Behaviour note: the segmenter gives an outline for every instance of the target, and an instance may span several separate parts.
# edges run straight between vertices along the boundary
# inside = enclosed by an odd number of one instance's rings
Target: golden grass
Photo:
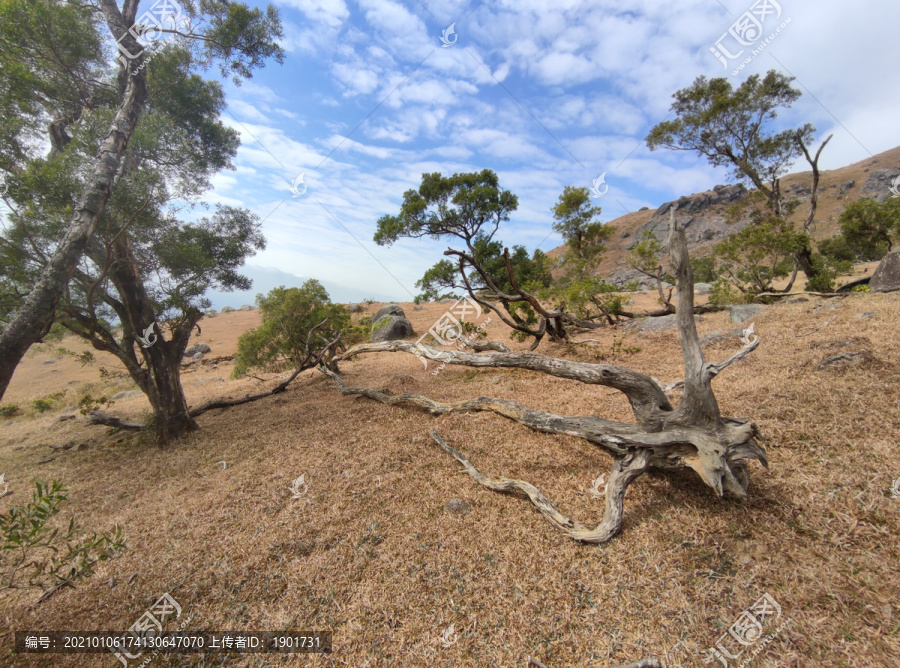
[[[602,517],[602,503],[588,495],[592,480],[610,467],[611,458],[578,438],[541,435],[491,414],[432,416],[339,395],[328,378],[306,371],[284,395],[199,417],[202,431],[163,451],[77,420],[56,424],[57,412],[0,422],[0,468],[12,486],[5,505],[27,502],[33,478],[60,478],[73,490],[64,512],[93,530],[124,524],[130,549],[79,584],[36,606],[36,593],[15,591],[0,598],[7,629],[124,630],[165,591],[173,594],[199,630],[333,630],[334,654],[283,659],[286,664],[309,666],[523,666],[531,655],[551,666],[607,666],[649,655],[661,656],[669,667],[702,665],[702,652],[765,591],[795,620],[750,666],[897,666],[900,653],[899,499],[890,498],[890,482],[900,475],[900,367],[900,295],[850,295],[836,309],[820,308],[821,300],[775,306],[755,320],[762,346],[713,382],[724,414],[752,417],[766,436],[771,470],[752,464],[749,503],[719,499],[693,475],[644,475],[628,489],[624,533],[602,548],[583,546],[561,536],[522,498],[483,490],[426,435],[431,426],[486,474],[522,478],[540,487],[563,512],[591,526]],[[449,367],[434,376],[409,354],[375,354],[341,365],[348,384],[421,393],[440,400],[493,395],[554,412],[631,419],[626,400],[613,390],[526,372]],[[670,382],[682,376],[680,348],[674,331],[628,336],[626,344],[642,350],[612,360]],[[264,385],[252,379],[195,385],[194,378],[228,377],[229,369],[185,375],[184,386],[193,406],[213,396],[239,396]],[[10,656],[11,634],[0,645],[0,664],[41,666],[114,666],[119,662],[107,655]],[[158,656],[151,665],[281,666],[278,655]],[[544,353],[589,361],[611,353],[614,332],[602,329],[588,336],[599,342],[570,347],[541,344]],[[832,353],[867,346],[877,361],[852,370],[817,371],[814,366]],[[239,334],[236,313],[203,322],[207,342]],[[419,312],[404,304],[417,332],[424,333],[446,307],[432,303]],[[733,327],[725,313],[703,316],[699,334]],[[139,397],[116,403],[114,413],[137,417],[145,406]],[[466,516],[447,514],[442,507],[450,498],[464,498],[473,508]],[[296,501],[287,487],[304,473],[310,492]],[[440,635],[453,622],[459,637],[454,646],[443,648]],[[86,446],[57,453],[46,446],[68,441]],[[711,359],[723,359],[735,346],[709,348]],[[503,327],[490,326],[490,337],[506,339]]]

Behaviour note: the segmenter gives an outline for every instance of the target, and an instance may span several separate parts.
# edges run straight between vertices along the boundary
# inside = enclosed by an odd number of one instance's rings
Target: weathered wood
[[[666,386],[649,376],[622,367],[574,362],[532,353],[446,351],[404,341],[356,345],[338,359],[348,359],[359,354],[378,352],[405,352],[436,361],[476,367],[524,368],[585,383],[613,387],[628,396],[637,424],[627,424],[590,416],[566,416],[533,410],[515,402],[487,397],[444,403],[416,394],[405,393],[396,395],[366,388],[347,387],[337,374],[323,367],[319,370],[334,379],[343,395],[360,395],[390,405],[415,406],[436,416],[454,412],[490,411],[541,432],[580,437],[605,449],[614,459],[606,494],[606,508],[602,523],[589,530],[559,512],[548,498],[528,482],[506,478],[492,479],[483,475],[460,453],[445,443],[432,429],[432,438],[462,465],[476,481],[494,491],[523,491],[546,519],[566,535],[581,542],[604,543],[621,531],[627,486],[648,469],[692,469],[720,496],[727,494],[745,500],[749,482],[746,460],[755,459],[768,466],[758,429],[750,420],[722,416],[711,386],[712,379],[731,364],[745,357],[759,346],[759,337],[747,342],[743,349],[722,363],[708,363],[703,356],[693,314],[693,281],[684,229],[675,218],[677,206],[670,209],[671,230],[669,248],[677,280],[676,318],[680,337],[685,375],[684,380]],[[665,394],[683,386],[682,400],[673,408]]]
[[[139,431],[145,428],[145,424],[137,422],[125,420],[99,411],[90,411],[88,418],[88,425],[102,425],[130,431]]]
[[[477,352],[492,351],[508,353],[512,352],[510,348],[501,342],[497,341],[493,341],[481,342],[461,336],[460,336],[458,341],[467,347],[471,348]]]

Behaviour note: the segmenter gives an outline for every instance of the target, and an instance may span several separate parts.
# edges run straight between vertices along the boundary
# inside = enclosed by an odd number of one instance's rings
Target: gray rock
[[[49,365],[56,364],[56,360],[46,360],[42,363],[45,365]]]
[[[704,336],[700,340],[700,345],[703,346],[723,342],[733,338],[739,339],[743,337],[745,329],[741,328],[737,328],[724,331],[714,331]]]
[[[224,306],[220,311],[220,313],[226,313],[233,312],[235,309],[229,306]]]
[[[888,292],[900,290],[900,248],[885,256],[880,263],[873,274],[869,284],[870,292]]]
[[[423,309],[423,307],[419,305],[415,305],[417,306],[414,306],[414,311],[422,311]]]
[[[840,189],[841,194],[845,194],[849,189],[855,186],[855,180],[849,180],[841,184]]]
[[[644,211],[649,210],[649,207],[645,206],[639,209],[639,211]]]
[[[350,304],[348,307],[348,311],[351,313],[358,313],[362,311],[363,309],[361,305],[359,304]]]
[[[808,298],[800,296],[793,298],[785,301],[784,303],[789,304],[802,303],[807,302],[810,300]]]
[[[471,509],[470,505],[461,499],[455,498],[446,502],[443,509],[450,514],[463,515],[469,513]]]
[[[694,283],[694,295],[708,295],[711,293],[712,285],[709,283],[702,282]]]
[[[664,316],[647,318],[636,321],[636,324],[629,323],[625,329],[632,329],[640,333],[666,331],[677,327],[677,316],[674,314]],[[701,318],[695,315],[695,321],[700,322]]]
[[[120,392],[116,394],[111,397],[112,400],[120,400],[143,395],[143,392],[139,390],[134,390],[130,391],[126,391]]]
[[[879,169],[871,172],[861,189],[864,196],[870,197],[878,202],[883,203],[892,194],[890,189],[893,184],[894,179],[900,176],[900,170],[896,169]],[[866,198],[861,195],[861,199]]]
[[[751,319],[761,314],[765,311],[765,307],[758,305],[748,304],[746,305],[737,305],[729,307],[731,321],[737,323],[741,323]]]
[[[376,342],[396,340],[411,336],[414,332],[411,323],[404,317],[393,315],[389,315],[375,322],[375,326],[371,335],[371,341]]]
[[[875,312],[866,312],[859,314],[855,317],[861,319],[868,320],[873,318],[875,314]]]
[[[401,318],[405,318],[405,314],[402,308],[395,304],[388,304],[377,311],[373,318],[373,323],[377,322],[384,317],[389,315],[393,316],[397,316]]]
[[[190,357],[194,361],[199,361],[203,359],[204,359],[204,353],[200,352],[197,352]]]
[[[186,357],[194,357],[197,353],[201,353],[205,354],[211,352],[211,347],[204,343],[198,343],[186,349],[183,356]]]
[[[238,309],[241,311],[248,311],[253,310],[254,307],[251,305],[243,305]]]

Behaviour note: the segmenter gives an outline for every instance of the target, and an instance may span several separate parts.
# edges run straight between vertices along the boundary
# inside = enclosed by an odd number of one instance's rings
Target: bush
[[[747,302],[745,296],[726,279],[720,278],[715,281],[712,286],[709,297],[709,304],[716,306],[725,306]]]
[[[714,257],[710,255],[705,257],[692,259],[690,262],[693,272],[693,279],[695,283],[714,283],[719,277],[719,273],[716,267],[716,261]]]
[[[256,301],[262,316],[262,324],[257,328],[246,332],[240,336],[234,362],[233,377],[238,378],[252,368],[280,370],[288,366],[296,367],[317,350],[321,350],[340,333],[350,329],[350,314],[343,305],[331,303],[328,293],[318,281],[310,279],[300,288],[276,287],[265,296],[259,294]]]
[[[0,588],[28,587],[46,589],[54,589],[91,574],[95,562],[110,558],[126,548],[121,528],[115,525],[113,535],[94,533],[88,537],[72,518],[65,531],[49,526],[50,520],[59,513],[61,505],[67,498],[63,484],[56,480],[48,484],[38,480],[31,502],[22,507],[11,507],[7,513],[0,516],[0,539],[2,546],[0,553]]]
[[[824,240],[818,244],[820,253],[829,260],[836,261],[848,261],[851,263],[856,260],[856,255],[843,235],[839,235],[832,238]]]
[[[229,313],[234,311],[235,309],[229,306],[225,306],[221,309],[220,313]]]
[[[6,418],[6,419],[14,417],[20,414],[21,410],[18,405],[14,404],[7,404],[0,406],[0,418]]]
[[[59,391],[49,395],[32,400],[31,405],[36,412],[41,413],[51,410],[56,407],[65,395],[65,391]]]

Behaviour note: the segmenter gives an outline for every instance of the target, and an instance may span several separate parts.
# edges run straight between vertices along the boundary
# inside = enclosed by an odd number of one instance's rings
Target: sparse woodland
[[[730,183],[612,219],[594,188],[564,184],[542,212],[562,243],[549,253],[519,241],[520,198],[501,183],[502,162],[468,171],[431,171],[386,193],[395,208],[374,213],[368,233],[380,252],[431,252],[411,302],[343,304],[315,277],[259,292],[254,306],[213,310],[213,296],[254,289],[247,261],[267,248],[267,217],[210,192],[252,134],[228,112],[227,92],[313,38],[282,22],[279,8],[229,0],[185,0],[164,26],[142,24],[149,0],[0,0],[0,500],[0,605],[9,629],[0,638],[2,665],[100,665],[100,654],[38,654],[15,647],[15,630],[126,629],[169,595],[179,610],[164,629],[255,629],[332,633],[332,650],[289,659],[310,666],[482,666],[666,668],[754,659],[759,666],[887,666],[900,655],[899,569],[900,300],[900,148],[836,171],[819,168],[834,136],[783,120],[805,93],[793,77],[775,70],[736,79],[699,77],[673,94],[669,118],[644,131],[648,150],[684,152],[727,174]],[[159,665],[268,665],[281,655],[208,653],[154,655]],[[759,605],[782,626],[761,628],[746,626]]]

